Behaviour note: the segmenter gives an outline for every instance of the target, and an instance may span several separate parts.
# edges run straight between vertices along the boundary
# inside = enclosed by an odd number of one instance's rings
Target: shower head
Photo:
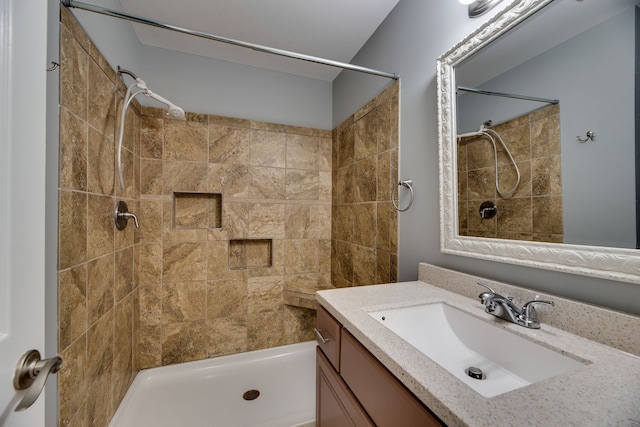
[[[118,75],[127,74],[135,80],[135,83],[128,86],[123,102],[123,108],[121,109],[120,126],[117,151],[117,166],[120,188],[124,189],[124,181],[122,163],[122,148],[124,132],[125,117],[127,109],[132,100],[139,94],[143,94],[155,100],[164,104],[168,107],[168,116],[173,119],[181,119],[185,117],[185,113],[183,109],[177,106],[163,97],[149,90],[145,81],[136,76],[133,72],[123,69],[118,65]]]
[[[184,110],[180,107],[177,106],[163,97],[155,93],[150,90],[146,89],[143,93],[147,96],[160,102],[168,106],[168,114],[171,118],[176,119],[180,119],[184,118],[185,114]]]
[[[172,104],[170,106],[169,104],[168,115],[172,118],[177,119],[181,119],[185,117],[185,113],[183,109],[182,108]]]
[[[139,78],[136,78],[136,86],[141,89],[143,94],[164,104],[168,106],[168,114],[171,118],[176,119],[180,119],[184,118],[185,114],[184,110],[180,107],[177,106],[165,98],[150,90],[147,86],[145,81]]]

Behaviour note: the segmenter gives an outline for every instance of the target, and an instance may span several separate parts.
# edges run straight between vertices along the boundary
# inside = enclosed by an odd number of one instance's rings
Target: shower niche
[[[173,192],[173,229],[192,229],[222,230],[222,194],[218,193]],[[246,239],[230,239],[228,245],[228,270],[241,270],[267,268],[272,268],[272,239],[259,239],[250,238]]]
[[[229,270],[243,270],[265,268],[272,268],[272,239],[234,239],[229,241]]]
[[[173,192],[173,228],[178,229],[222,229],[222,195],[218,193]]]

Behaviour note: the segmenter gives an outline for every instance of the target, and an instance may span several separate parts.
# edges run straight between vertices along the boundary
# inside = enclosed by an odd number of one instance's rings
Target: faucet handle
[[[139,228],[139,224],[137,216],[133,213],[129,212],[127,205],[124,201],[119,201],[116,206],[114,217],[116,228],[119,230],[123,230],[127,225],[129,219],[133,219],[135,224],[135,228]]]
[[[535,309],[535,305],[540,304],[544,304],[553,306],[556,304],[552,301],[538,300],[533,300],[524,304],[522,310],[522,320],[525,326],[531,328],[539,328],[540,324],[537,317],[537,313]]]
[[[122,218],[127,221],[130,219],[133,219],[135,224],[135,228],[139,228],[139,224],[137,216],[133,213],[129,212],[124,212],[126,213],[121,213],[119,214],[119,218]]]
[[[480,294],[478,296],[482,304],[486,306],[488,308],[491,302],[491,299],[496,296],[496,292],[487,285],[481,282],[477,282],[478,285],[488,289],[489,292],[485,291]]]
[[[540,300],[533,300],[524,304],[523,309],[524,312],[526,313],[527,310],[532,310],[536,304],[544,304],[553,306],[556,304],[552,301]]]
[[[496,294],[496,293],[492,288],[485,284],[479,281],[478,280],[477,285],[478,285],[483,287],[489,290],[491,293]]]

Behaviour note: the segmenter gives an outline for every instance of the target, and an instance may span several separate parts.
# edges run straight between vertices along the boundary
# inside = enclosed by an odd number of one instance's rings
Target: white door
[[[20,356],[28,350],[37,349],[45,357],[44,351],[45,199],[46,50],[47,4],[45,0],[0,0],[0,427],[44,427],[44,404],[42,395],[31,408],[19,413],[13,411],[24,392],[17,393],[12,386],[13,371]]]

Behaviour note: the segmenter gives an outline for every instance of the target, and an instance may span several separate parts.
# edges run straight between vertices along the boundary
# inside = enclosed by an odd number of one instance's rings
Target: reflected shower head
[[[486,120],[480,127],[477,131],[474,131],[457,135],[457,139],[459,139],[472,136],[481,136],[488,129],[492,127],[492,120]]]

